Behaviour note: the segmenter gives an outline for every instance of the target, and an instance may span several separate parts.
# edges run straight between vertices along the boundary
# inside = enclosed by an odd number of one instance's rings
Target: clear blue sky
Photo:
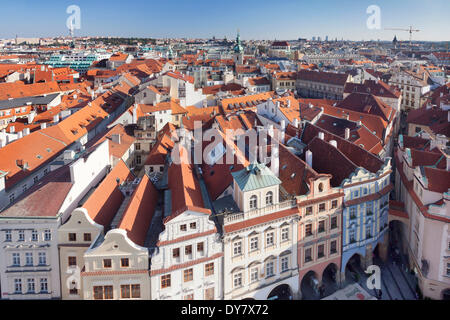
[[[355,40],[392,40],[395,34],[401,40],[407,40],[409,36],[408,32],[383,30],[387,28],[412,26],[423,31],[413,36],[417,40],[450,40],[450,0],[264,0],[157,0],[107,0],[16,0],[1,2],[0,38],[25,37],[41,37],[67,35],[66,21],[69,15],[65,12],[68,6],[74,4],[81,8],[81,30],[75,30],[75,36],[119,36],[152,37],[156,38],[175,37],[208,38],[212,36],[234,38],[239,27],[242,39],[295,39],[303,37],[321,36],[323,40],[327,34],[331,39],[340,38]],[[366,22],[369,16],[365,11],[369,5],[378,5],[381,9],[381,30],[371,30],[366,27]]]

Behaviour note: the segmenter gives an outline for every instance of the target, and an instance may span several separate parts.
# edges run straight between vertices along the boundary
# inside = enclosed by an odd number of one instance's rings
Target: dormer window
[[[318,188],[319,192],[323,192],[323,184],[321,183],[319,183]]]
[[[273,193],[274,192],[270,191],[266,193],[266,205],[270,205],[273,204]]]
[[[256,209],[257,207],[257,197],[256,195],[252,195],[250,198],[250,200],[249,205],[250,209]]]

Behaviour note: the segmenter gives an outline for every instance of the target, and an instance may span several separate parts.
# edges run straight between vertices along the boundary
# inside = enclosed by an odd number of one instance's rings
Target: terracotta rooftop
[[[127,231],[127,236],[136,244],[143,246],[155,211],[158,199],[158,192],[153,185],[147,175],[144,175],[139,184],[135,190],[118,226],[119,229],[123,229]]]
[[[121,205],[124,199],[123,195],[119,188],[121,183],[134,179],[133,175],[123,161],[121,159],[116,166],[111,171],[103,180],[82,206],[84,208],[88,211],[89,216],[97,223],[106,227],[110,225],[114,217]]]

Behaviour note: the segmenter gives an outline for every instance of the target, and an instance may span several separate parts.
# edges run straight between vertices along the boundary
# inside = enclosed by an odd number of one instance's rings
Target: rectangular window
[[[214,274],[214,263],[207,263],[209,264],[205,264],[205,276],[209,276]]]
[[[307,207],[306,208],[306,215],[311,215],[313,212],[313,207],[311,206]]]
[[[325,220],[321,220],[323,221],[319,221],[319,225],[318,232],[320,233],[325,232]]]
[[[269,277],[274,275],[274,263],[271,261],[266,264],[266,277]]]
[[[161,288],[166,288],[171,287],[171,275],[169,274],[167,275],[165,275],[161,276]]]
[[[372,237],[371,230],[371,228],[372,230],[371,225],[367,225],[366,228],[366,238],[370,238]]]
[[[77,264],[77,258],[74,256],[69,256],[68,259],[68,265],[71,266],[76,266]]]
[[[180,231],[186,231],[187,229],[187,225],[185,224],[181,225],[180,226]]]
[[[103,259],[103,267],[106,268],[110,268],[112,267],[112,263],[111,259]]]
[[[196,223],[194,222],[192,223],[190,223],[190,229],[196,229]]]
[[[355,234],[355,230],[353,229],[351,230],[349,230],[349,237],[350,243],[352,243],[356,242]]]
[[[104,299],[113,299],[113,286],[104,286]]]
[[[268,247],[274,245],[274,232],[269,232],[268,234],[267,232],[266,239],[266,246]]]
[[[172,250],[173,254],[173,258],[179,258],[180,256],[180,249],[178,248],[176,248]]]
[[[25,239],[24,230],[19,230],[19,236],[18,241],[24,241]]]
[[[203,242],[199,242],[201,243],[197,243],[197,252],[202,253],[202,255],[204,250],[204,246]]]
[[[447,276],[450,276],[450,263],[447,263],[447,268],[446,272]]]
[[[184,282],[188,282],[193,280],[193,269],[192,268],[184,270],[183,275],[184,275],[183,279],[184,277]]]
[[[28,266],[33,266],[33,254],[31,252],[27,252],[26,254],[25,252],[26,264]]]
[[[84,233],[84,241],[89,241],[90,243],[91,239],[91,233]]]
[[[233,252],[234,256],[237,256],[242,254],[242,242],[240,241],[238,241],[233,244]]]
[[[137,151],[141,150],[141,148],[140,143],[136,143],[135,146]]]
[[[93,288],[94,296],[94,300],[102,300],[103,298],[103,287],[101,286],[94,286]]]
[[[46,253],[44,252],[39,252],[38,255],[39,261],[39,265],[46,265]]]
[[[337,241],[335,240],[336,241],[332,241],[330,244],[330,254],[333,254],[337,252]]]
[[[331,208],[333,209],[337,208],[338,202],[337,200],[333,200],[331,203]]]
[[[121,298],[124,299],[129,299],[131,296],[130,289],[130,285],[126,284],[128,285],[121,285]]]
[[[185,247],[185,255],[191,255],[192,253],[192,245],[189,245]]]
[[[312,224],[307,224],[305,227],[305,236],[308,237],[308,236],[312,236]]]
[[[324,246],[325,248],[324,244],[322,244],[318,246],[318,258],[320,258],[324,257]]]
[[[32,235],[31,240],[34,241],[38,241],[38,234],[36,230],[32,230]]]
[[[129,267],[129,259],[127,258],[121,258],[121,267]]]
[[[35,283],[34,279],[30,278],[31,279],[27,279],[27,292],[30,293],[35,293]]]
[[[21,294],[22,292],[22,280],[20,279],[14,279],[14,293],[17,294]]]
[[[319,212],[321,212],[325,211],[325,203],[321,203],[320,205],[319,203]]]
[[[250,250],[253,251],[258,249],[258,237],[252,237],[250,240]],[[450,244],[449,245],[450,247]]]
[[[205,299],[206,300],[214,300],[214,287],[210,288],[205,289],[204,293]]]
[[[258,268],[252,268],[250,272],[250,278],[251,282],[256,282],[258,279]]]
[[[310,248],[306,249],[305,250],[305,263],[311,261],[312,259],[312,249]]]
[[[282,241],[286,241],[289,240],[289,228],[283,228],[281,232],[281,239]]]
[[[281,272],[285,272],[288,271],[289,267],[289,257],[283,257],[281,260]]]
[[[331,220],[331,229],[333,229],[337,228],[337,217],[332,217]]]
[[[76,241],[76,233],[69,233],[68,236],[68,240],[71,241]]]
[[[51,241],[51,231],[48,229],[47,228],[44,232],[44,240],[47,241]]]
[[[350,210],[350,219],[356,219],[356,207],[351,207]]]
[[[6,230],[5,233],[5,241],[7,242],[11,242],[12,240],[12,234],[11,230]],[[450,247],[450,244],[449,245]]]
[[[20,266],[20,254],[18,253],[12,253],[12,265],[15,266]]]
[[[48,291],[48,287],[47,278],[41,278],[40,281],[40,292],[43,293],[47,293]]]
[[[140,284],[132,284],[131,287],[131,293],[132,298],[140,298],[141,296],[140,288]]]
[[[242,286],[242,273],[236,273],[238,274],[234,274],[233,280],[234,288],[238,288]]]

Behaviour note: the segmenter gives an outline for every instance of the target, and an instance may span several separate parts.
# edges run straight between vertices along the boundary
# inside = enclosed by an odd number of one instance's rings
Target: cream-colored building
[[[255,163],[242,170],[233,173],[233,195],[219,200],[224,211],[224,289],[224,299],[254,299],[258,300],[275,299],[296,299],[299,289],[297,255],[297,230],[298,212],[296,200],[280,200],[280,181],[273,172],[264,165]],[[230,208],[235,208],[230,213]],[[220,206],[218,202],[214,206]]]

